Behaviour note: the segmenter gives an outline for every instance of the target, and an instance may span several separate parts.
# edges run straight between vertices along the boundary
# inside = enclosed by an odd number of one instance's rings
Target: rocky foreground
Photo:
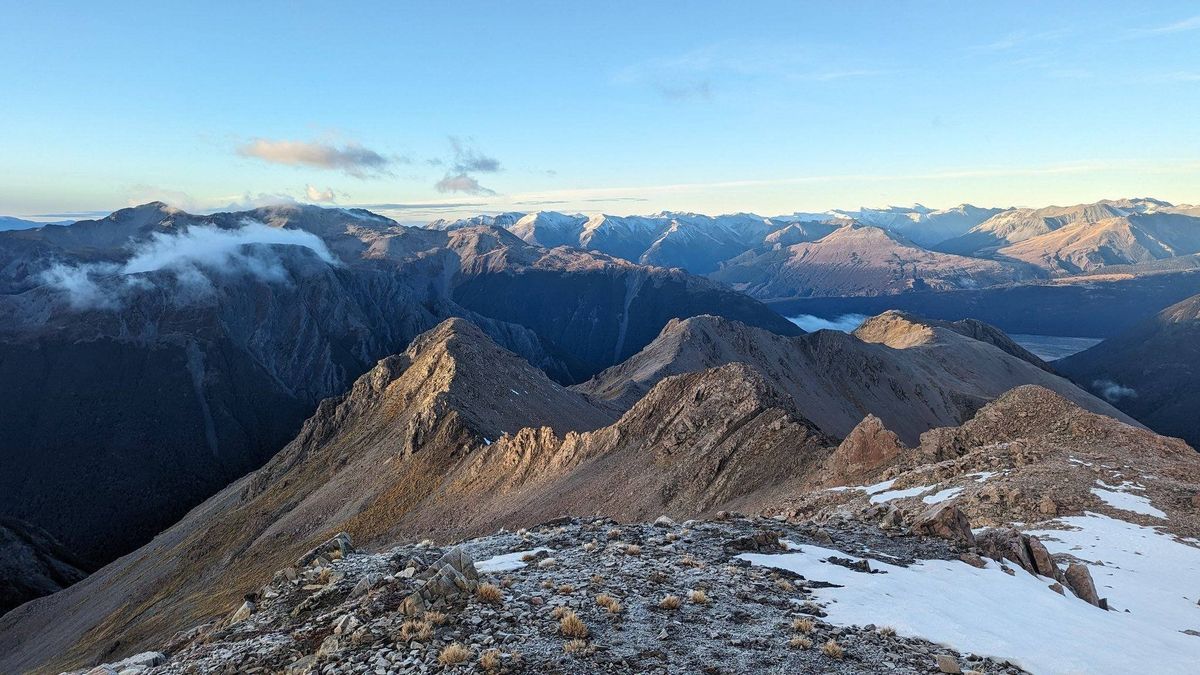
[[[77,673],[104,675],[223,673],[399,673],[430,672],[551,673],[756,672],[895,673],[1025,672],[1013,665],[901,635],[887,625],[836,626],[825,621],[826,610],[813,592],[830,584],[785,570],[752,564],[746,556],[780,554],[808,545],[833,548],[847,556],[826,555],[825,563],[843,567],[865,578],[880,574],[879,565],[906,566],[921,560],[952,561],[954,565],[983,564],[968,546],[945,539],[890,533],[853,518],[827,522],[822,526],[722,514],[722,520],[676,523],[664,517],[652,524],[619,524],[607,519],[563,519],[528,530],[502,531],[445,549],[424,541],[373,554],[353,551],[348,537],[341,534],[280,571],[224,620],[182,632],[161,650]]]

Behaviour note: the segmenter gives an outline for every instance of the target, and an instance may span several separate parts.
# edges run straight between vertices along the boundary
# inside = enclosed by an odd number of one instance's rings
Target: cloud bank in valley
[[[787,318],[792,322],[807,332],[828,329],[844,332],[851,332],[858,328],[868,317],[862,314],[844,314],[832,319],[827,319],[807,314]]]
[[[1111,380],[1097,380],[1092,383],[1093,388],[1107,401],[1114,403],[1124,398],[1135,398],[1139,395],[1135,389],[1121,385]]]
[[[180,299],[196,299],[211,295],[214,289],[211,279],[213,275],[245,274],[260,280],[276,283],[289,283],[287,268],[270,245],[292,245],[309,249],[321,260],[330,265],[340,264],[320,238],[310,232],[271,227],[255,221],[245,221],[242,227],[230,230],[213,227],[194,227],[177,234],[156,233],[148,240],[134,247],[128,260],[123,263],[56,264],[40,274],[43,283],[64,293],[73,309],[110,309],[119,306],[126,293],[151,284],[144,274],[169,270],[177,285]]]

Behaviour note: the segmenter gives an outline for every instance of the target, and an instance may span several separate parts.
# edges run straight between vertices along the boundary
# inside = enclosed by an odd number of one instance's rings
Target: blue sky
[[[642,2],[355,3],[353,9],[325,3],[5,3],[0,41],[0,214],[33,215],[109,210],[157,198],[195,211],[282,199],[368,206],[407,221],[464,213],[543,209],[643,214],[663,210],[779,213],[895,203],[1037,205],[1148,195],[1184,203],[1200,200],[1200,3],[1003,2]]]

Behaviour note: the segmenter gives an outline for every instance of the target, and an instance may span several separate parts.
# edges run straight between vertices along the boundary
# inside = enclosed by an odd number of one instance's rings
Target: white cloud
[[[1123,386],[1110,380],[1097,380],[1092,383],[1094,389],[1100,393],[1102,397],[1113,404],[1123,398],[1136,398],[1138,395],[1135,389]]]
[[[336,202],[336,196],[332,188],[327,187],[325,190],[321,190],[310,184],[306,184],[305,193],[308,200],[312,202]]]
[[[147,241],[135,247],[130,258],[123,264],[106,263],[73,265],[59,264],[41,273],[43,283],[66,294],[71,307],[77,309],[109,309],[120,305],[126,293],[134,288],[152,283],[142,275],[153,272],[169,271],[177,286],[173,289],[176,299],[189,300],[209,295],[213,292],[212,275],[244,274],[268,282],[289,283],[288,273],[282,261],[268,245],[290,245],[308,248],[327,264],[339,264],[319,236],[306,231],[271,227],[258,222],[246,221],[241,228],[231,230],[212,227],[193,227],[179,234],[156,233]]]
[[[448,175],[435,184],[435,189],[443,193],[464,193],[474,195],[494,195],[495,191],[482,186],[474,177],[464,174]]]
[[[301,166],[340,171],[357,178],[365,178],[371,176],[386,175],[392,160],[377,152],[356,143],[348,143],[340,147],[332,144],[314,141],[278,140],[257,138],[237,148],[238,154],[272,163],[293,166]]]

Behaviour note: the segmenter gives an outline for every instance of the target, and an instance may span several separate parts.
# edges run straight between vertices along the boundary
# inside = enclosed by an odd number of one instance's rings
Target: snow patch
[[[953,498],[963,491],[964,488],[960,487],[951,487],[930,495],[923,497],[922,501],[927,504],[937,504]]]
[[[885,491],[877,494],[873,493],[870,502],[874,504],[883,503],[894,500],[919,495],[933,488],[935,486],[917,486],[915,487]]]
[[[550,552],[550,549],[545,547],[539,547],[526,551],[521,551],[504,554],[499,555],[489,559],[475,563],[475,568],[478,573],[495,573],[515,570],[525,566],[526,564],[521,558],[529,554],[535,554],[542,551]]]
[[[1200,658],[1200,639],[1179,631],[1200,625],[1194,598],[1182,596],[1200,574],[1200,552],[1153,530],[1098,516],[1069,519],[1081,529],[1064,533],[1054,532],[1039,537],[1066,535],[1061,543],[1043,540],[1053,550],[1110,558],[1109,551],[1118,550],[1114,562],[1092,567],[1102,595],[1131,612],[1100,610],[1068,594],[1062,596],[1048,589],[1050,580],[1022,572],[1010,577],[992,560],[982,570],[958,561],[926,560],[904,568],[872,559],[871,567],[886,574],[866,574],[825,562],[830,555],[846,556],[839,551],[804,544],[785,554],[745,554],[738,556],[756,564],[790,570],[811,579],[830,582],[841,587],[814,589],[815,598],[825,606],[828,621],[838,625],[890,625],[903,635],[920,637],[964,651],[1011,661],[1032,672],[1064,675],[1144,672],[1147,668],[1162,674],[1193,673]],[[1134,555],[1134,547],[1146,555]]]
[[[1153,506],[1149,498],[1124,491],[1117,491],[1095,487],[1090,492],[1110,506],[1119,509],[1163,519],[1167,519],[1167,514]]]

